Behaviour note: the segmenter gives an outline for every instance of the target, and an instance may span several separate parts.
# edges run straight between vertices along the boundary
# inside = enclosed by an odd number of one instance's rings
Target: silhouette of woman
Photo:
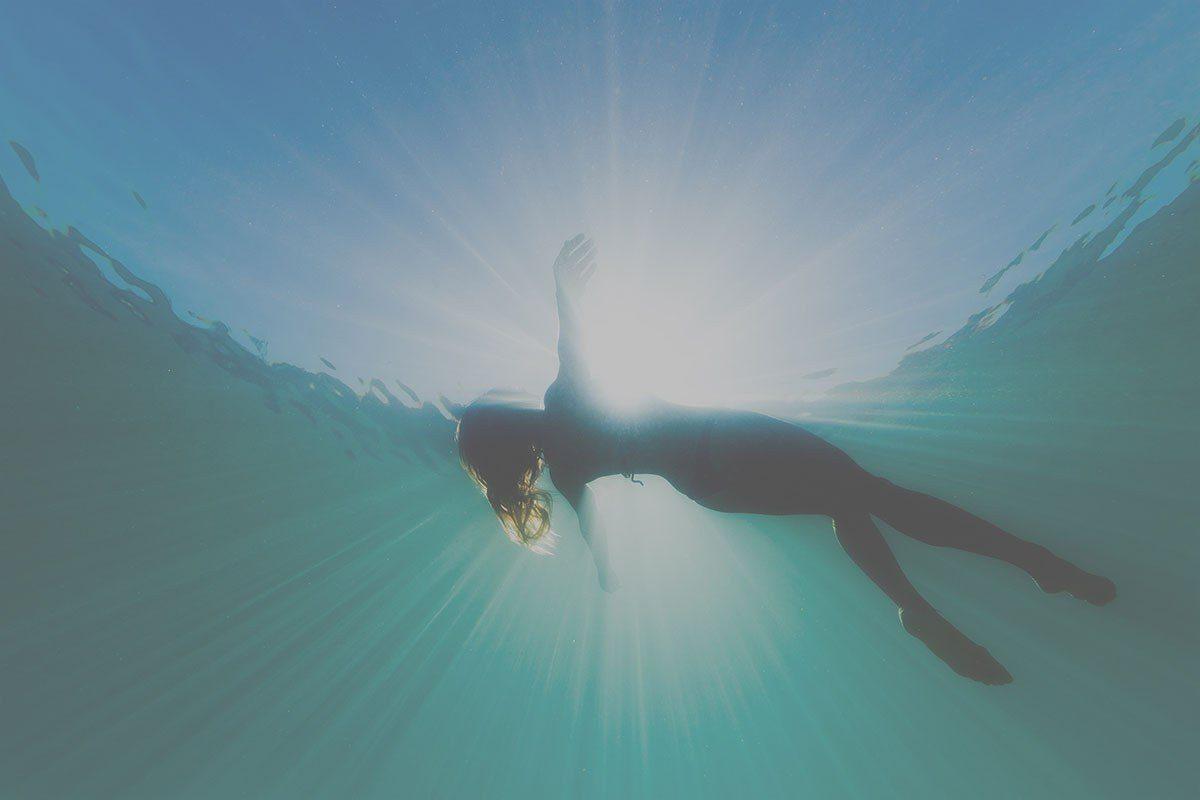
[[[1026,571],[1046,593],[1065,592],[1098,606],[1115,598],[1115,585],[1106,578],[1092,574],[949,503],[895,485],[862,469],[844,452],[795,424],[753,412],[685,407],[651,399],[632,412],[606,408],[591,383],[581,349],[579,299],[595,268],[595,246],[581,234],[565,242],[554,266],[560,329],[558,347],[560,370],[540,409],[488,393],[461,411],[457,436],[463,466],[481,487],[511,540],[536,549],[549,527],[549,494],[535,485],[545,464],[553,483],[577,513],[582,534],[594,558],[600,584],[608,592],[618,588],[601,527],[595,524],[595,508],[588,482],[609,475],[657,474],[700,505],[722,512],[780,515],[817,514],[832,517],[837,539],[854,562],[898,606],[903,627],[959,674],[987,684],[1011,683],[1011,675],[984,647],[977,645],[939,614],[910,583],[872,519],[873,515],[918,541],[996,558]]]

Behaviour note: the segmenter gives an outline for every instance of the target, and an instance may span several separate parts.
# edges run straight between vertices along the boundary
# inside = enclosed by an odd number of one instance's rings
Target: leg
[[[931,651],[959,674],[987,684],[1004,684],[1012,681],[1011,674],[981,646],[974,643],[941,616],[916,590],[903,572],[886,542],[869,515],[863,512],[839,513],[834,520],[835,531],[842,547],[860,569],[896,603],[900,610],[902,624],[908,632],[923,642]]]
[[[930,545],[955,548],[1004,561],[1025,571],[1048,593],[1067,592],[1094,605],[1104,605],[1116,596],[1116,586],[1107,578],[1091,574],[1055,555],[1046,548],[1019,538],[949,503],[921,493],[901,488],[881,479],[874,479],[878,482],[871,494],[870,511],[905,535]]]

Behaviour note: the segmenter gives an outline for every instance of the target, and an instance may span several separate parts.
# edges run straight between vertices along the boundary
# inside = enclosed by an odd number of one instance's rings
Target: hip
[[[856,464],[849,455],[824,439],[796,424],[759,413],[721,410],[706,415],[697,431],[690,465],[672,485],[702,505],[717,510],[735,513],[779,514],[824,514],[860,502],[876,479]]]

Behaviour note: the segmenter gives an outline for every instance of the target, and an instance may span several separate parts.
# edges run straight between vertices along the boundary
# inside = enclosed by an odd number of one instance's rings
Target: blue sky
[[[1173,119],[1200,111],[1200,6],[1194,3],[650,4],[98,3],[9,4],[0,33],[0,138],[23,142],[37,157],[43,181],[34,185],[9,151],[0,158],[0,173],[20,200],[47,209],[52,226],[76,225],[174,297],[178,305],[269,340],[271,357],[319,369],[321,355],[338,365],[341,378],[380,376],[463,399],[496,384],[540,391],[554,371],[551,262],[561,240],[585,230],[599,240],[603,272],[595,279],[592,340],[600,373],[685,401],[754,403],[888,371],[910,344],[933,330],[952,330],[991,301],[978,295],[980,284],[1054,222],[1061,224],[1150,159],[1149,144]],[[830,367],[839,371],[821,382],[802,377]],[[1016,271],[996,292],[1034,275]]]

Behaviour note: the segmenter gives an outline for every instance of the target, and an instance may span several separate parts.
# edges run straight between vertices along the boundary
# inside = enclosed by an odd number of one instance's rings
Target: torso
[[[543,448],[551,479],[560,490],[574,489],[603,476],[635,473],[654,474],[665,478],[678,490],[707,507],[726,512],[772,514],[824,514],[853,505],[875,480],[836,446],[792,423],[754,412],[685,407],[649,398],[631,410],[612,408],[589,385],[580,386],[559,379],[545,393],[547,433]]]
[[[544,446],[544,454],[553,481],[561,487],[563,483],[583,484],[603,476],[641,473],[661,475],[678,487],[688,480],[695,464],[696,450],[706,419],[706,411],[670,404],[650,397],[629,410],[611,408],[589,384],[579,385],[558,379],[547,389],[544,401],[548,429]]]

